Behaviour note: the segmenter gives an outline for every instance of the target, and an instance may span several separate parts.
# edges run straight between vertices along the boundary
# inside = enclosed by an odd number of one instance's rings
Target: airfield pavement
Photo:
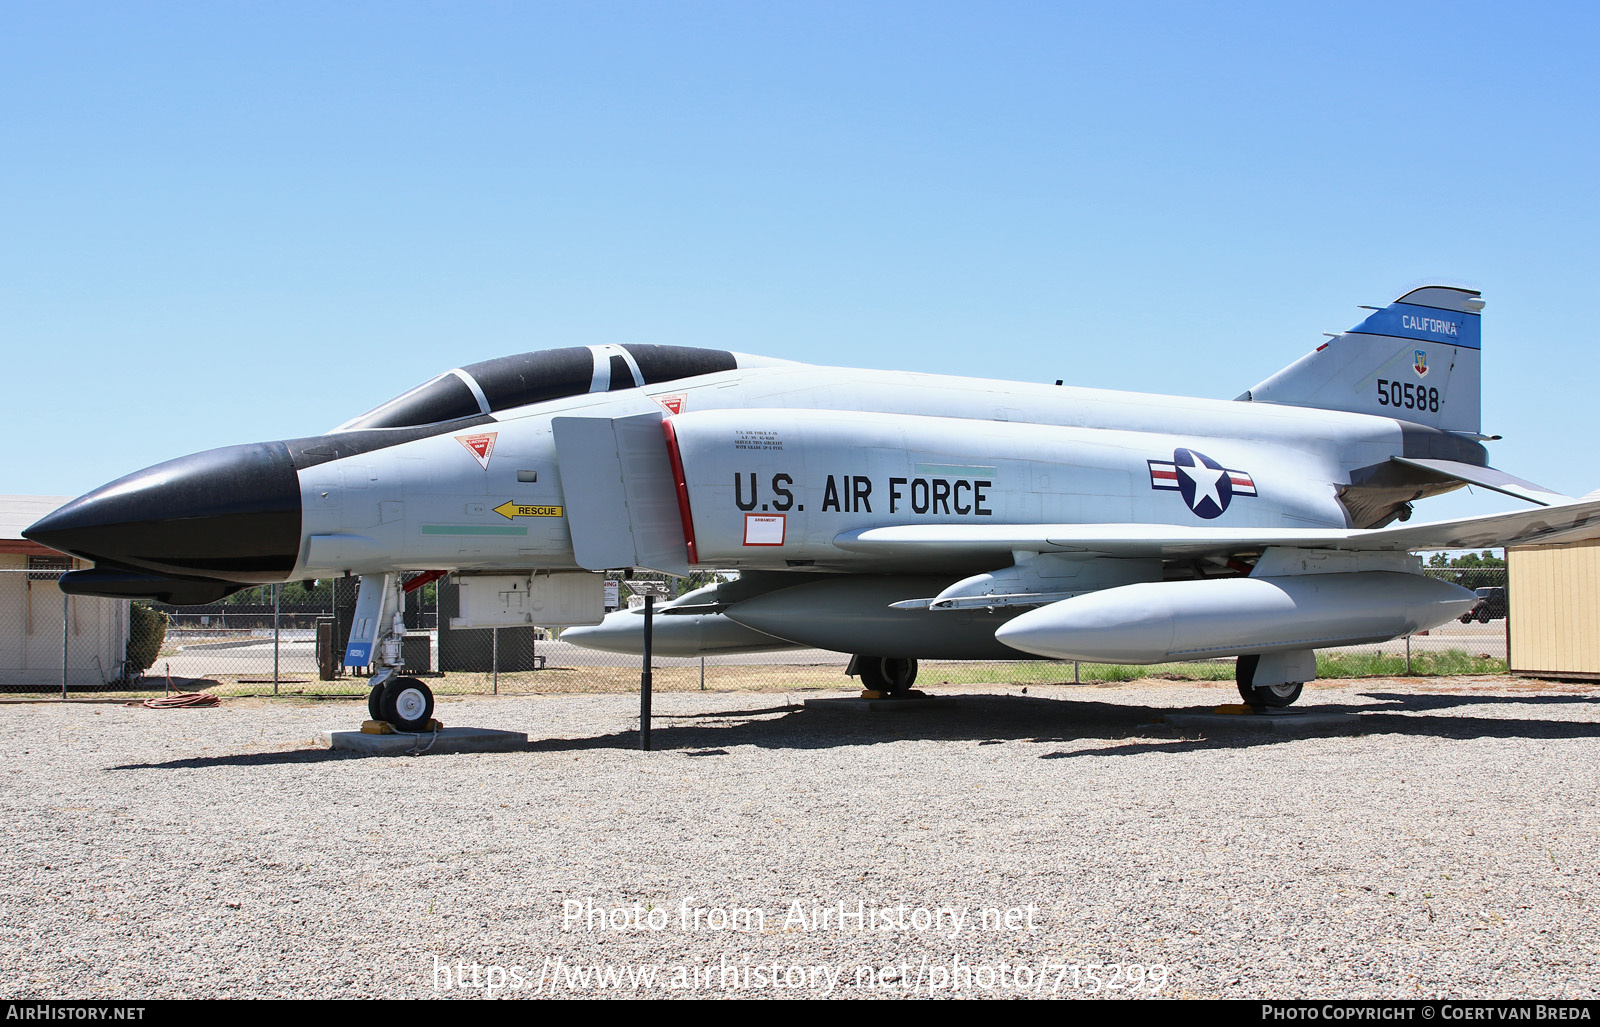
[[[935,708],[866,715],[796,708],[813,693],[681,693],[656,696],[655,752],[636,751],[637,696],[583,695],[444,698],[437,713],[446,724],[526,730],[528,746],[510,753],[365,757],[312,748],[317,730],[353,726],[365,716],[358,701],[234,699],[212,709],[159,710],[78,703],[3,705],[10,750],[0,768],[0,813],[8,826],[0,891],[0,991],[13,998],[570,996],[832,996],[1595,997],[1600,988],[1600,688],[1501,678],[1317,681],[1301,703],[1348,714],[1345,724],[1280,733],[1167,727],[1159,711],[1233,702],[1232,684],[1148,681],[1077,688],[951,687]]]

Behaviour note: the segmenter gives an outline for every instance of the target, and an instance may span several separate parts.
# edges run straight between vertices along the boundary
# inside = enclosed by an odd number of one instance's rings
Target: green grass
[[[1448,650],[1441,652],[1414,653],[1411,658],[1411,666],[1408,673],[1405,656],[1370,653],[1339,653],[1317,656],[1318,677],[1326,678],[1349,678],[1364,677],[1493,675],[1507,673],[1507,661],[1484,656],[1473,655],[1461,650]]]
[[[1331,679],[1371,677],[1499,675],[1507,673],[1507,661],[1473,655],[1458,649],[1439,652],[1414,653],[1408,673],[1404,656],[1373,653],[1339,653],[1317,655],[1318,677]],[[1072,663],[1020,662],[925,662],[918,673],[920,684],[1071,684],[1074,680]],[[1212,681],[1232,681],[1236,671],[1232,659],[1152,665],[1079,664],[1077,682],[1124,682],[1142,679]]]
[[[1012,684],[1017,685],[1070,684],[1075,681],[1072,662],[933,662],[923,663],[919,669],[918,684]],[[1233,680],[1235,667],[1231,661],[1207,661],[1198,663],[1147,665],[1078,664],[1077,682],[1122,682],[1152,678],[1172,680]]]

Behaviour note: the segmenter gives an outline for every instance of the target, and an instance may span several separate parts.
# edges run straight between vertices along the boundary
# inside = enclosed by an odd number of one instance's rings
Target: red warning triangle
[[[657,403],[673,415],[681,414],[685,399],[685,394],[672,394],[663,396],[652,397]]]
[[[474,457],[486,471],[488,466],[498,433],[483,433],[464,436],[456,436],[457,441],[461,443]]]

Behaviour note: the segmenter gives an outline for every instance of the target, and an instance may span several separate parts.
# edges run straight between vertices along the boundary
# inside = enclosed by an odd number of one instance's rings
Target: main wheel
[[[367,701],[369,720],[380,721],[384,719],[382,703],[383,688],[381,684],[370,689]]]
[[[1256,686],[1253,681],[1260,659],[1259,654],[1238,656],[1236,667],[1236,682],[1243,701],[1253,707],[1282,708],[1292,705],[1301,695],[1304,683],[1295,682]]]
[[[434,699],[430,689],[418,679],[409,677],[396,677],[384,684],[381,702],[382,718],[399,730],[411,732],[424,730],[432,718]]]
[[[913,659],[860,656],[858,660],[858,670],[861,682],[865,688],[893,695],[909,692],[917,676],[917,661]]]

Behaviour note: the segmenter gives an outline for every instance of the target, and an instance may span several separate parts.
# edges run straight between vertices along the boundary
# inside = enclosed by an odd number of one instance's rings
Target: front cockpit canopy
[[[560,348],[492,359],[453,369],[340,426],[336,431],[413,427],[484,415],[531,404],[565,397],[667,383],[671,381],[735,369],[740,362],[733,352],[682,346],[640,344]]]

